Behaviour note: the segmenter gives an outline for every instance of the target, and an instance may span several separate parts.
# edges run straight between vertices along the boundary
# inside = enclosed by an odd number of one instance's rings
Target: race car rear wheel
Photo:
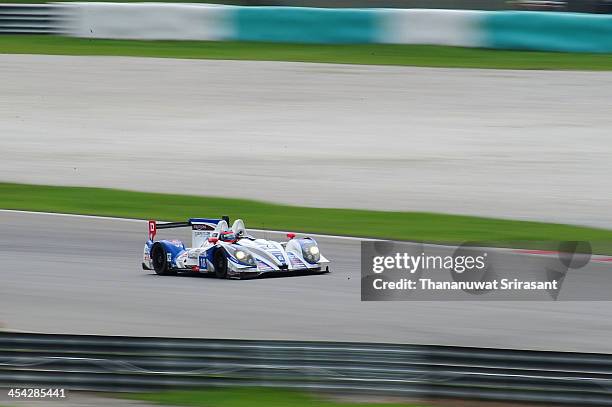
[[[169,263],[167,258],[167,254],[166,250],[163,245],[159,243],[155,243],[151,249],[151,258],[153,265],[154,270],[156,274],[161,275],[168,275],[173,274],[170,268]]]
[[[214,256],[214,261],[215,273],[217,278],[222,278],[222,279],[227,277],[227,270],[228,266],[227,263],[227,259],[223,250],[217,250]]]

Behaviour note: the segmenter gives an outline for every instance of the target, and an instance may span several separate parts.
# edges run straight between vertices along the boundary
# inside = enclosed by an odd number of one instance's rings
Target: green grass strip
[[[0,183],[0,208],[25,210],[175,221],[185,220],[191,217],[219,217],[223,215],[244,219],[247,227],[303,232],[435,242],[462,242],[469,241],[492,242],[507,242],[527,240],[546,241],[578,240],[612,242],[612,231],[603,229],[568,225],[416,212],[392,212],[346,209],[312,208],[275,204],[250,200],[138,192],[112,189],[31,185]],[[603,252],[612,250],[598,250]]]
[[[119,395],[119,397],[123,397],[166,405],[179,406],[208,407],[327,407],[418,407],[413,404],[365,403],[343,402],[321,399],[308,394],[294,391],[259,388],[238,388],[234,389],[214,389],[194,391],[170,391],[166,392]]]
[[[1,35],[0,40],[0,53],[28,54],[75,55],[95,55],[238,60],[285,61],[410,66],[437,67],[578,70],[612,70],[612,54],[582,54],[520,51],[490,50],[440,46],[408,45],[357,44],[353,45],[324,45],[234,42],[178,41],[97,40],[39,35]]]

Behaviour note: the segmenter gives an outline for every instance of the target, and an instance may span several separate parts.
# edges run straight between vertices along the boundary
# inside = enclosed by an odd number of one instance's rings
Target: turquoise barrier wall
[[[304,8],[300,7],[236,7],[232,12],[235,25],[235,40],[247,41],[318,43],[373,43],[378,38],[379,26],[377,10]]]
[[[512,11],[508,12],[491,12],[487,13],[482,26],[488,46],[492,48],[505,49],[515,49],[578,52],[612,52],[612,16],[591,14],[554,12],[545,12]]]
[[[231,12],[235,40],[250,41],[313,43],[371,43],[380,42],[382,37],[386,43],[402,43],[408,38],[428,37],[421,30],[442,31],[448,27],[437,27],[433,19],[430,24],[420,19],[431,19],[436,16],[419,15],[417,10],[347,9],[335,9],[280,7],[236,7]],[[468,33],[471,37],[484,39],[471,45],[500,49],[513,49],[572,52],[612,52],[612,16],[590,14],[551,12],[510,11],[506,12],[482,12],[476,34]],[[457,36],[462,33],[448,31],[447,35]],[[399,27],[397,16],[405,19]],[[437,38],[443,43],[453,39]],[[411,27],[417,17],[417,27]],[[410,13],[415,15],[410,20]]]

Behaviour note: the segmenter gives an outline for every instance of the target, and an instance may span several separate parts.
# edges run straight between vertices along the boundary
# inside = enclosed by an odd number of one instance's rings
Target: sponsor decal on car
[[[260,260],[258,260],[257,263],[258,270],[263,271],[270,271],[275,269],[272,267]]]
[[[292,265],[292,266],[297,267],[306,267],[303,262],[296,257],[294,253],[289,252],[288,255],[289,258]]]
[[[201,256],[200,258],[199,256],[199,265],[200,269],[206,269],[207,267],[206,257],[205,256]]]
[[[210,232],[206,231],[194,231],[193,234],[194,237],[197,238],[207,238],[210,236]]]
[[[192,226],[192,230],[208,230],[208,231],[216,229],[214,227],[208,224],[193,224]]]

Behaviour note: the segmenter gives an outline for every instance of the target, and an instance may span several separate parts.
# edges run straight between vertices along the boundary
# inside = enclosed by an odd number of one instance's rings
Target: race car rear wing
[[[175,222],[159,223],[154,220],[148,220],[148,236],[150,240],[154,240],[158,229],[165,229],[187,227],[191,227],[193,231],[195,241],[196,235],[200,236],[202,233],[196,233],[196,231],[206,230],[222,221],[229,225],[230,218],[223,215],[221,219],[196,218],[192,218],[185,222]]]
[[[158,229],[167,229],[171,228],[188,227],[192,225],[188,222],[182,222],[158,223],[154,220],[148,220],[148,231],[149,239],[152,240],[155,238]]]

